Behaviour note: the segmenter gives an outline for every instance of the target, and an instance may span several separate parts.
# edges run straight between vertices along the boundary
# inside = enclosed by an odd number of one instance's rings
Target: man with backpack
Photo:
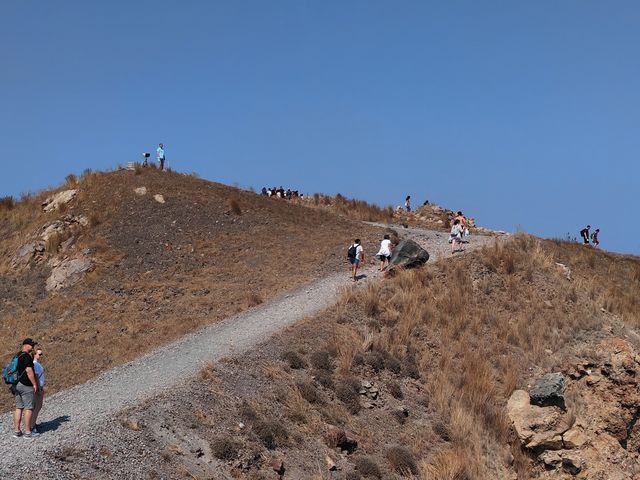
[[[360,243],[360,239],[355,239],[354,243],[349,248],[347,254],[347,259],[351,265],[352,281],[355,282],[357,281],[357,271],[360,263],[364,261],[364,253],[363,248]]]
[[[31,419],[35,401],[35,396],[38,391],[39,386],[34,373],[34,364],[30,353],[37,343],[30,338],[27,338],[23,341],[21,350],[16,354],[17,358],[17,383],[11,385],[11,390],[15,394],[16,408],[14,415],[14,432],[13,436],[17,438],[24,436],[26,438],[32,438],[40,434],[31,431]],[[24,435],[21,430],[21,421],[24,426]]]

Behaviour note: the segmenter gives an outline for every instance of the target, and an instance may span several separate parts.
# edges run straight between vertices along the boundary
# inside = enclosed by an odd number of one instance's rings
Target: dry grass
[[[283,292],[343,267],[345,249],[356,231],[374,249],[379,230],[360,225],[331,213],[286,202],[271,201],[258,195],[183,175],[159,172],[156,168],[144,168],[140,175],[125,170],[107,173],[86,171],[76,179],[70,178],[60,190],[73,183],[79,194],[67,206],[67,214],[86,216],[90,224],[74,232],[74,248],[64,254],[71,255],[87,249],[97,266],[79,285],[51,296],[42,288],[49,273],[48,259],[63,254],[58,250],[66,235],[51,238],[43,260],[24,270],[14,270],[10,263],[15,253],[28,239],[42,231],[42,226],[62,217],[62,212],[44,213],[40,205],[53,191],[24,196],[19,202],[5,200],[0,210],[0,313],[2,357],[9,356],[23,337],[32,336],[45,343],[52,361],[47,370],[51,383],[51,393],[84,381],[111,367],[118,365],[189,332],[260,304]],[[229,198],[237,200],[242,216],[233,212],[228,202]],[[153,200],[154,193],[164,194],[167,203],[161,205]],[[149,193],[144,196],[136,195],[132,190],[144,185]],[[5,408],[10,408],[10,397],[5,397],[0,403]],[[297,262],[290,262],[291,251],[297,252]],[[87,342],[93,346],[88,351],[80,346]],[[308,248],[310,238],[314,239],[315,248]]]

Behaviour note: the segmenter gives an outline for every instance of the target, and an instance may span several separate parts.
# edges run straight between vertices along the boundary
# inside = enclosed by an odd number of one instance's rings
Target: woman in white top
[[[43,404],[45,380],[44,369],[41,363],[40,363],[43,356],[43,351],[39,348],[35,350],[33,364],[34,362],[34,373],[39,385],[39,389],[35,396],[35,400],[34,407],[31,418],[31,432],[37,432],[37,418]]]
[[[384,270],[385,261],[390,262],[391,252],[393,247],[388,234],[385,234],[381,243],[379,253],[378,251],[377,256],[380,261],[380,271]]]
[[[463,251],[462,246],[462,239],[463,227],[459,219],[455,219],[451,231],[449,241],[451,244],[451,254],[453,255],[455,251]],[[460,246],[459,250],[456,250],[456,243]]]

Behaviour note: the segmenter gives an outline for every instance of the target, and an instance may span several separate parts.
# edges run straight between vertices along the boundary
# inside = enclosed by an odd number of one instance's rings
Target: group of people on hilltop
[[[599,236],[600,229],[595,229],[595,231],[590,234],[590,230],[591,226],[588,225],[580,231],[580,235],[583,240],[583,245],[590,245],[598,249],[599,244],[599,240],[598,236]]]
[[[281,185],[279,188],[272,188],[262,187],[261,195],[269,197],[284,198],[284,199],[299,198],[303,198],[304,195],[297,190],[291,190],[289,187],[286,191]]]
[[[38,416],[43,404],[45,383],[44,369],[41,363],[44,354],[42,348],[36,348],[37,342],[30,338],[25,338],[20,349],[3,371],[4,381],[10,383],[10,389],[15,398],[16,407],[13,418],[14,424],[14,438],[32,438],[41,435],[37,423]]]

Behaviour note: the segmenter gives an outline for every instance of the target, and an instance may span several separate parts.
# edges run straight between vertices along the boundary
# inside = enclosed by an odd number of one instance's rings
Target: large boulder
[[[61,191],[47,198],[42,204],[43,210],[46,212],[51,212],[60,208],[60,206],[69,202],[74,199],[77,193],[77,189],[71,189],[69,190]]]
[[[522,390],[515,390],[507,403],[507,413],[519,438],[525,447],[534,450],[558,450],[563,448],[563,434],[569,429],[568,420],[562,410],[557,407],[542,407],[531,404],[529,394]]]
[[[426,263],[429,258],[429,253],[413,240],[407,239],[399,242],[399,244],[393,248],[389,269],[392,269],[397,267],[408,268],[420,266]]]
[[[565,383],[564,376],[560,373],[548,373],[537,380],[530,394],[532,404],[540,406],[550,406],[554,405],[559,407],[565,409],[565,401],[564,397]]]

